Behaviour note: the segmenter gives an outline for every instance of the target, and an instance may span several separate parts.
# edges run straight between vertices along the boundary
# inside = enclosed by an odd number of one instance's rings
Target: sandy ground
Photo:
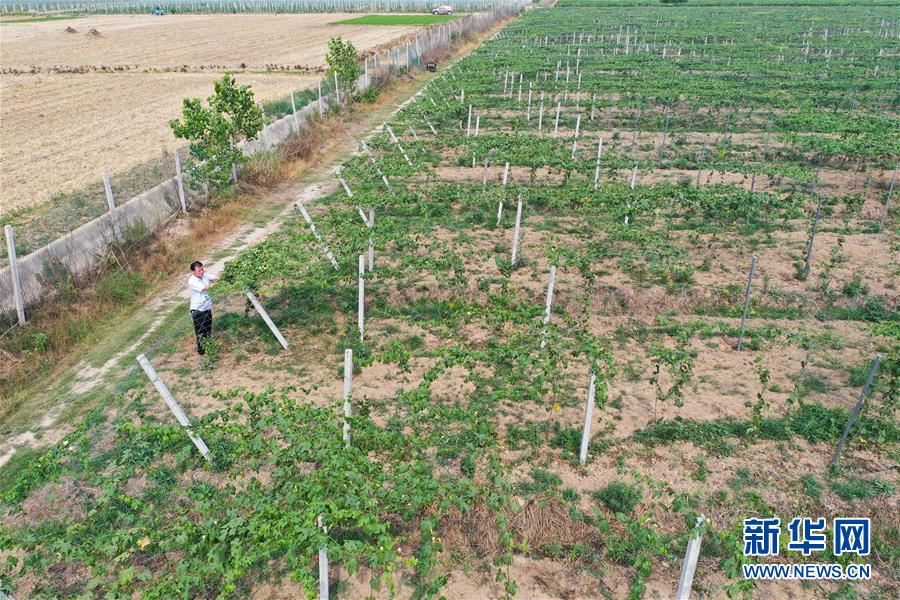
[[[77,189],[98,178],[103,170],[115,173],[157,156],[175,142],[166,122],[179,116],[183,97],[207,97],[212,91],[212,82],[228,69],[247,69],[236,77],[239,83],[250,84],[261,102],[314,85],[316,76],[264,71],[269,66],[313,69],[323,65],[327,39],[337,34],[354,42],[359,49],[371,48],[413,31],[415,27],[328,25],[347,15],[317,14],[313,15],[192,15],[157,17],[138,15],[103,16],[28,24],[3,24],[0,33],[0,139],[5,140],[0,149],[0,213],[45,202],[58,192]],[[86,35],[90,28],[97,28],[101,36]],[[110,72],[95,72],[100,67],[117,70]],[[73,27],[79,33],[65,33],[66,27]]]

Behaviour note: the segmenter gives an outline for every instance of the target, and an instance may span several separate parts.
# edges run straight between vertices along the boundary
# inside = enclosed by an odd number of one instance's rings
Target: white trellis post
[[[208,461],[210,460],[208,448],[200,436],[195,435],[191,429],[189,421],[180,406],[174,398],[165,384],[160,378],[154,368],[143,353],[137,356],[137,360],[143,370],[165,402],[179,423],[186,431],[189,437],[203,457]]]
[[[476,116],[476,123],[475,128],[474,137],[478,137],[480,128],[480,115]]]
[[[503,187],[506,187],[508,181],[509,169],[509,161],[505,162],[504,170],[502,179],[502,183]]]
[[[327,550],[327,544],[319,548],[318,554],[319,562],[319,600],[329,600],[329,566]],[[317,519],[317,525],[327,536],[327,527],[323,525],[323,518],[320,514]]]
[[[411,166],[412,162],[406,153],[399,140],[395,135],[391,128],[386,123],[385,126],[391,138],[395,143],[401,152],[404,157],[405,161]]]
[[[365,255],[359,255],[358,264],[358,328],[361,342],[364,338],[364,309],[365,303],[364,280],[366,264],[366,259]]]
[[[343,408],[344,419],[343,428],[343,440],[348,448],[350,444],[350,425],[349,420],[352,416],[351,398],[352,388],[352,381],[353,361],[351,348],[346,348],[344,356],[344,378],[343,397],[344,401]]]
[[[590,375],[588,393],[585,408],[585,412],[582,437],[579,454],[579,463],[583,466],[586,462],[591,433],[592,416],[595,400],[595,392],[596,376],[592,369]]]
[[[689,600],[694,575],[699,555],[700,548],[702,540],[702,527],[707,519],[702,515],[697,518],[695,528],[692,532],[687,548],[681,572],[678,588],[676,595],[676,600]]]
[[[288,343],[272,320],[263,306],[252,292],[247,291],[246,295],[249,300],[255,309],[260,315],[275,337],[281,346],[286,350],[288,349]]]
[[[466,138],[470,137],[471,126],[472,116],[472,106],[470,103],[468,113],[468,117],[466,131]]]
[[[532,95],[531,83],[530,82],[529,87],[526,117],[526,122],[530,122],[531,111]]]
[[[368,269],[371,273],[373,269],[374,263],[374,241],[372,233],[373,233],[375,222],[375,210],[374,206],[369,206],[369,217],[367,223],[367,225],[370,230],[368,253]]]
[[[179,198],[183,213],[187,213],[186,201],[183,176],[180,158],[177,145],[174,148],[174,154],[176,170],[176,180]]]
[[[631,177],[630,187],[632,190],[635,189],[636,184],[637,170],[637,165],[634,165],[632,170]]]
[[[542,338],[540,346],[543,350],[546,344],[547,326],[549,323],[551,314],[553,297],[556,275],[556,265],[551,265],[550,273],[547,291],[545,313],[543,323]]]
[[[341,103],[341,98],[340,94],[339,85],[338,75],[336,71],[335,70],[334,75],[335,91],[336,99],[339,106]]]
[[[596,162],[594,177],[594,183],[593,185],[594,189],[597,189],[600,175],[601,160],[603,140],[602,138],[599,138]]]
[[[538,130],[540,133],[542,130],[542,125],[544,110],[544,106],[543,101],[541,101],[539,109]]]
[[[24,300],[15,246],[13,226],[8,224],[4,227],[7,250],[10,266],[10,274],[12,281],[14,300],[19,325],[26,325],[26,317]]]
[[[512,248],[511,253],[511,263],[514,267],[517,258],[519,241],[522,210],[522,198],[519,194],[518,199]]]
[[[299,202],[294,205],[300,212],[310,228],[311,232],[319,243],[323,253],[337,271],[340,268],[333,254],[316,229],[309,214],[306,210],[302,202]]]
[[[572,151],[571,159],[574,159],[577,151],[577,142],[580,130],[581,115],[579,114],[576,121],[576,128],[573,140]]]
[[[557,107],[554,126],[554,131],[553,135],[555,138],[558,134],[558,130],[560,117],[561,108],[561,104],[562,103],[558,102]]]

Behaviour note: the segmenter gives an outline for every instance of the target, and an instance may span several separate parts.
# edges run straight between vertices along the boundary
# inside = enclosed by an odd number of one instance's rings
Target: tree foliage
[[[250,85],[236,85],[233,75],[226,73],[221,80],[214,83],[214,94],[207,98],[208,106],[204,106],[200,98],[184,99],[182,112],[183,120],[174,119],[169,123],[176,138],[190,140],[190,153],[198,161],[186,166],[192,186],[196,188],[208,183],[218,186],[226,185],[231,177],[232,166],[246,161],[246,157],[234,146],[242,140],[255,138],[263,127],[263,115],[261,109],[257,106]]]
[[[338,37],[330,38],[328,42],[328,52],[326,55],[326,62],[329,67],[327,73],[331,77],[337,72],[341,88],[347,91],[362,73],[362,68],[359,64],[357,50],[351,41],[344,40],[339,36]]]

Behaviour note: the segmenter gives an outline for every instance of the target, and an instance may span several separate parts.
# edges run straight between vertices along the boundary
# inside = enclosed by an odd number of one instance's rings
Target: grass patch
[[[843,482],[833,482],[831,485],[833,491],[841,498],[846,501],[863,500],[886,494],[892,494],[894,490],[894,485],[877,478],[871,480],[859,478],[853,478]]]
[[[410,14],[408,15],[369,15],[353,18],[331,23],[331,25],[426,25],[442,23],[458,18],[456,15]]]

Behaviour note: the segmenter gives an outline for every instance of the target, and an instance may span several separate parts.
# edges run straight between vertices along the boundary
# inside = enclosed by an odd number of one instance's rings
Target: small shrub
[[[844,295],[851,298],[868,295],[870,289],[869,285],[862,281],[861,273],[857,272],[853,274],[851,279],[844,284],[843,289]]]
[[[612,482],[604,488],[594,493],[593,498],[598,501],[603,503],[609,509],[616,513],[621,513],[630,514],[640,502],[642,498],[642,492],[639,486],[629,484],[622,481],[617,480]]]

